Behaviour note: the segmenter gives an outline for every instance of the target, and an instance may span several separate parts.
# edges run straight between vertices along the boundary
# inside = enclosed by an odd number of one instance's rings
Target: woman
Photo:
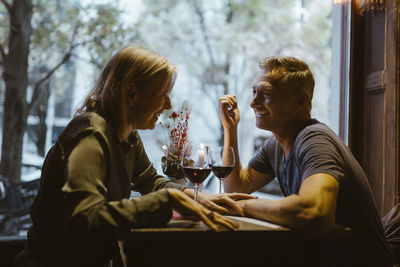
[[[40,189],[31,209],[32,226],[28,233],[28,243],[25,249],[17,258],[17,266],[105,266],[120,252],[117,243],[118,235],[134,227],[162,226],[171,218],[172,208],[184,216],[202,220],[210,228],[217,231],[216,222],[232,230],[238,226],[232,221],[191,200],[192,190],[173,183],[156,173],[145,152],[136,129],[153,129],[160,114],[171,106],[169,95],[173,87],[176,75],[176,68],[163,57],[145,48],[130,45],[121,49],[109,61],[104,68],[96,84],[73,119],[59,137],[47,156],[43,166]],[[231,198],[218,196],[214,199],[209,195],[203,194],[201,201],[210,208],[218,211],[227,212],[226,207],[230,205],[238,213],[243,214]],[[129,199],[131,188],[144,196],[134,199]],[[233,195],[233,199],[244,195]]]

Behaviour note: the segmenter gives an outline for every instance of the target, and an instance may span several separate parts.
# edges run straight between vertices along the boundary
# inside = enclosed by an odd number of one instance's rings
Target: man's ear
[[[309,97],[308,96],[305,92],[302,92],[298,95],[297,100],[297,105],[300,107],[306,106],[308,102]]]

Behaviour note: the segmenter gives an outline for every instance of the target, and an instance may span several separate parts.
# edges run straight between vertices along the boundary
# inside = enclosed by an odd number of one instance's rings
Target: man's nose
[[[255,107],[255,106],[258,102],[257,103],[258,99],[258,96],[257,98],[258,94],[256,93],[255,93],[252,98],[250,105],[251,108]]]

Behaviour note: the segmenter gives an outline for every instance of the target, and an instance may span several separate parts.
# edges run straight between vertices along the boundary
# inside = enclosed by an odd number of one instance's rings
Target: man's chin
[[[256,126],[258,129],[265,130],[269,130],[269,129],[266,124],[257,120],[256,122]]]

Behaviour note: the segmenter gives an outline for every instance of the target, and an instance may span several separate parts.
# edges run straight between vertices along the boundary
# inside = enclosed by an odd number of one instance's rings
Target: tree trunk
[[[37,125],[27,126],[26,132],[27,134],[36,146],[37,150],[37,154],[43,157],[45,156],[46,149],[45,148],[46,142],[47,126],[46,121],[48,110],[48,103],[50,95],[50,80],[48,79],[41,83],[38,87],[39,88],[38,93],[35,97],[37,99],[32,99],[30,107],[28,111],[27,110],[28,116],[32,115],[37,117],[39,121]],[[37,81],[44,77],[49,71],[47,67],[41,66],[33,71],[31,79]]]
[[[8,178],[12,184],[20,181],[22,156],[23,138],[26,127],[27,113],[27,108],[26,97],[28,81],[28,60],[30,40],[32,32],[31,23],[33,8],[32,0],[14,0],[9,10],[10,30],[8,53],[5,58],[3,76],[6,87],[4,107],[2,154],[0,165],[0,174]]]

